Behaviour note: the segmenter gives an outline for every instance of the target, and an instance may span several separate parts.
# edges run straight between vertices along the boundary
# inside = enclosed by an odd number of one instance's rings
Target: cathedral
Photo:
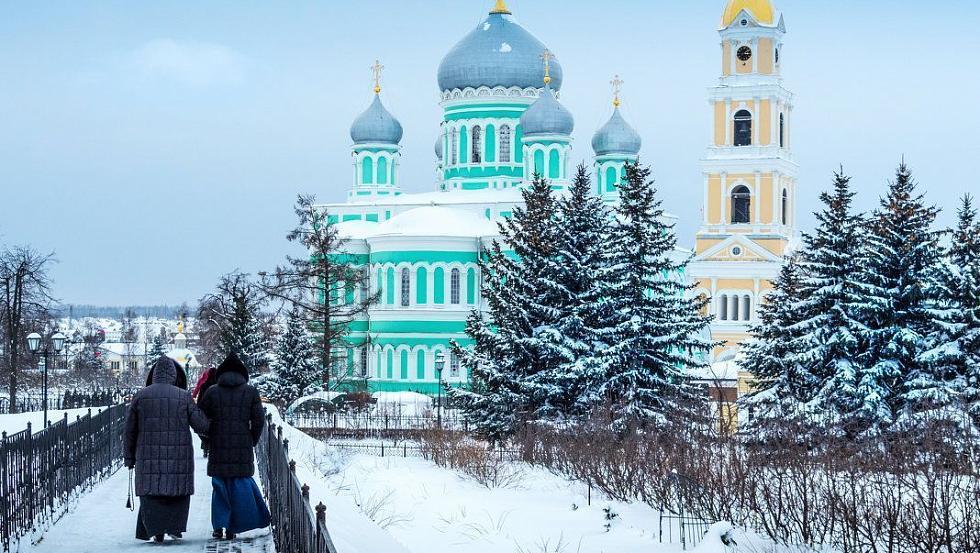
[[[466,346],[465,321],[470,312],[481,307],[479,258],[499,238],[498,223],[522,203],[521,189],[535,172],[545,177],[559,194],[569,185],[573,169],[572,150],[573,115],[560,102],[563,72],[557,55],[515,20],[504,0],[498,0],[485,19],[448,52],[439,66],[437,78],[443,115],[434,145],[436,184],[432,192],[403,194],[399,185],[401,125],[381,100],[380,63],[375,63],[374,98],[350,128],[352,185],[346,202],[321,206],[346,240],[344,251],[364,269],[363,286],[352,295],[381,297],[353,327],[348,351],[342,353],[349,375],[366,382],[371,391],[413,391],[435,395],[440,381],[459,387],[469,382],[465,368],[449,350],[450,340]],[[728,0],[720,23],[721,77],[708,96],[713,115],[713,139],[703,160],[703,216],[691,264],[683,276],[710,300],[713,338],[724,343],[712,353],[712,361],[733,360],[755,317],[755,309],[775,278],[794,231],[795,164],[790,153],[792,95],[783,88],[780,74],[784,22],[769,0]],[[613,206],[626,163],[638,160],[643,140],[620,113],[619,77],[610,118],[592,137],[595,193]],[[436,369],[436,356],[446,359],[441,374]],[[678,250],[679,259],[692,255],[690,251]]]

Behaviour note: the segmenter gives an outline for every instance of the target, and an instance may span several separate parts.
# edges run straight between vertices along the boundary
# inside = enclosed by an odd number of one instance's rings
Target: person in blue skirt
[[[215,539],[234,539],[237,533],[270,526],[269,510],[253,477],[255,469],[253,449],[260,439],[265,421],[265,414],[257,390],[248,383],[248,372],[239,358],[232,353],[217,369],[217,384],[209,388],[198,404],[210,420],[209,439],[208,474],[212,479],[212,525]]]

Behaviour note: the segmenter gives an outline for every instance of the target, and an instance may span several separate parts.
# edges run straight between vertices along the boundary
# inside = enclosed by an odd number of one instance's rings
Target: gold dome
[[[766,25],[772,25],[775,21],[775,10],[770,0],[729,0],[722,18],[722,27],[727,28],[733,23],[741,11],[746,10],[760,23]]]

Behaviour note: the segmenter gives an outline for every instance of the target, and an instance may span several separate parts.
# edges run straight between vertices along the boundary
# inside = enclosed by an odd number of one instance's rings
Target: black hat
[[[236,353],[231,353],[219,366],[217,370],[218,376],[231,372],[236,372],[248,379],[248,371]]]

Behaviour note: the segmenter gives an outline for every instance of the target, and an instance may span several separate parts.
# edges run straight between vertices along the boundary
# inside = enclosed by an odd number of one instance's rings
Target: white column
[[[725,129],[725,146],[731,146],[733,143],[733,139],[732,104],[731,99],[725,99],[725,117],[724,121]]]
[[[722,220],[720,224],[727,225],[730,223],[730,201],[728,191],[728,177],[727,173],[721,173],[721,188],[720,192],[721,196],[721,208]]]
[[[703,224],[707,225],[710,224],[709,216],[708,212],[710,180],[709,174],[704,174],[703,183],[703,201],[702,205],[703,217]]]

